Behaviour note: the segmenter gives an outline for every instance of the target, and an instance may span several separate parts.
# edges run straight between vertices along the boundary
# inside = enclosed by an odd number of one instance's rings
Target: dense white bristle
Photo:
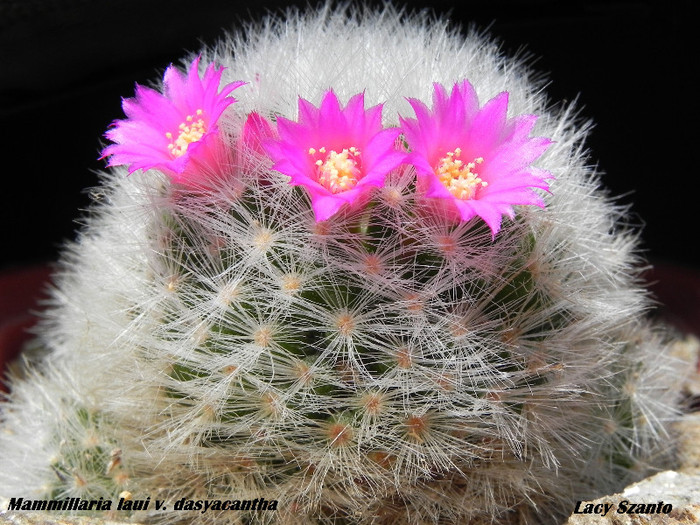
[[[463,35],[444,20],[404,15],[387,6],[383,12],[328,8],[268,20],[203,52],[201,62],[225,65],[224,81],[247,80],[221,124],[234,142],[247,112],[295,118],[299,95],[316,104],[329,87],[344,101],[363,90],[369,105],[384,103],[384,123],[397,126],[399,114],[411,115],[406,96],[429,101],[433,83],[470,79],[482,102],[507,89],[511,115],[540,114],[534,134],[555,142],[536,163],[554,174],[546,209],[520,207],[495,238],[472,222],[453,229],[410,199],[410,168],[398,168],[376,197],[371,223],[389,232],[368,251],[365,238],[351,227],[356,212],[317,226],[305,195],[269,168],[272,162],[252,153],[210,192],[186,195],[171,189],[162,173],[105,172],[101,195],[78,241],[67,248],[40,337],[51,353],[40,362],[41,372],[16,381],[3,415],[1,495],[31,497],[116,497],[123,490],[173,502],[180,499],[279,499],[279,511],[244,515],[237,512],[143,513],[137,519],[202,523],[418,523],[546,522],[570,511],[572,502],[617,487],[662,459],[677,396],[679,366],[669,358],[663,333],[642,321],[649,302],[638,284],[637,234],[624,224],[626,211],[604,195],[582,144],[590,124],[581,121],[572,107],[550,108],[537,78],[518,60],[502,56],[498,46],[478,33]]]

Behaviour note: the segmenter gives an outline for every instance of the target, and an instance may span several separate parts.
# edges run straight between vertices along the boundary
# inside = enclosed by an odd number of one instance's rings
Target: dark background
[[[262,0],[252,3],[219,0],[0,0],[0,237],[0,270],[55,260],[62,241],[73,237],[79,210],[89,204],[88,189],[96,184],[101,135],[112,120],[123,117],[120,97],[133,96],[134,82],[145,84],[160,77],[168,64],[208,43],[214,43],[225,31],[287,4]],[[451,12],[451,21],[462,25],[473,23],[501,40],[505,54],[512,55],[523,48],[537,58],[534,66],[552,79],[547,91],[553,101],[578,98],[583,115],[597,121],[588,143],[593,161],[605,172],[604,184],[625,203],[633,203],[633,222],[643,224],[643,246],[652,261],[677,263],[698,268],[694,249],[699,239],[696,216],[700,208],[700,195],[689,187],[698,179],[694,157],[698,148],[698,93],[689,75],[698,68],[696,17],[691,1],[538,1],[495,0],[479,2],[409,2],[409,8],[432,7],[437,14]]]

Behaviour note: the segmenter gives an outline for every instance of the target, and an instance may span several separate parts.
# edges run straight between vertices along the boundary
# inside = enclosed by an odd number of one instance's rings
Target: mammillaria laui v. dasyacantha
[[[555,521],[572,510],[573,502],[618,487],[665,460],[681,371],[667,355],[664,333],[642,319],[649,302],[638,283],[636,233],[623,225],[625,211],[603,194],[582,146],[588,127],[569,105],[552,109],[526,66],[502,56],[497,45],[476,34],[464,35],[426,17],[326,9],[317,14],[294,14],[262,24],[245,39],[233,35],[180,67],[168,67],[161,91],[137,86],[135,97],[123,101],[126,118],[113,123],[104,152],[110,166],[79,240],[67,248],[39,340],[48,351],[16,379],[4,413],[2,495],[55,500],[152,501],[132,517],[146,521],[209,523],[491,523]],[[223,503],[188,512],[194,501],[257,501],[249,510],[219,510]]]

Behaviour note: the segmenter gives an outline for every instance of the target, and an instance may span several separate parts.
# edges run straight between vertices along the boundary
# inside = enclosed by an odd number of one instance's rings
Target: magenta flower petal
[[[353,96],[343,108],[334,92],[329,90],[324,95],[318,108],[300,97],[298,104],[298,122],[292,121],[281,117],[277,119],[277,131],[280,138],[264,140],[262,144],[274,163],[274,169],[290,177],[290,184],[304,186],[311,198],[311,205],[317,221],[324,221],[336,214],[345,204],[352,206],[363,204],[373,188],[383,186],[386,175],[404,161],[405,154],[397,149],[396,141],[401,129],[395,128],[383,129],[381,122],[382,105],[378,105],[368,109],[364,109],[364,92]]]
[[[416,99],[408,99],[416,115],[415,119],[399,119],[411,152],[406,160],[416,168],[418,190],[424,197],[435,200],[438,210],[449,210],[462,221],[467,221],[478,215],[485,221],[495,237],[500,228],[503,214],[513,218],[513,205],[535,205],[543,207],[545,203],[533,188],[549,190],[547,179],[552,178],[550,172],[531,166],[553,142],[544,137],[529,137],[537,118],[533,115],[523,115],[512,118],[507,118],[508,92],[502,92],[480,108],[475,90],[467,80],[454,84],[450,94],[441,84],[434,84],[432,110]]]
[[[469,132],[470,149],[480,151],[491,150],[498,146],[503,134],[506,123],[506,119],[508,100],[508,92],[503,92],[487,102],[484,106],[474,117],[468,130]]]
[[[137,85],[134,98],[124,99],[122,105],[127,119],[115,121],[105,135],[113,143],[103,150],[102,158],[109,157],[108,166],[127,165],[129,173],[139,170],[158,169],[169,175],[175,182],[198,186],[206,183],[206,178],[211,176],[212,170],[226,154],[217,123],[224,110],[236,100],[228,94],[246,83],[242,82],[230,83],[219,89],[223,69],[210,64],[201,79],[199,73],[199,58],[195,58],[185,76],[173,66],[167,68],[164,74],[162,94],[152,89]]]
[[[276,135],[270,123],[266,119],[256,112],[251,112],[248,116],[242,130],[240,147],[245,150],[258,154],[264,154],[263,143]]]

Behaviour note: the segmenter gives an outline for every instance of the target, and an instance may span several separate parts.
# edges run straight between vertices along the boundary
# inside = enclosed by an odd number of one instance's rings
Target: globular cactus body
[[[550,109],[529,69],[502,57],[497,46],[474,34],[465,38],[419,16],[402,21],[390,9],[381,14],[330,13],[294,16],[262,26],[245,41],[232,37],[200,59],[225,66],[224,81],[250,79],[218,123],[227,155],[197,169],[217,173],[208,189],[183,189],[156,169],[127,176],[123,167],[106,174],[98,202],[78,242],[69,246],[41,335],[48,352],[26,380],[17,380],[4,414],[2,494],[39,498],[118,498],[121,492],[167,501],[165,511],[151,507],[134,515],[145,520],[248,523],[454,523],[553,521],[573,510],[573,502],[616,487],[665,457],[668,422],[673,418],[678,369],[666,355],[664,339],[640,319],[648,303],[637,281],[636,235],[621,224],[626,212],[603,195],[581,145],[587,129],[570,108]],[[462,223],[449,220],[416,195],[413,165],[395,167],[363,207],[344,207],[326,221],[317,222],[306,192],[273,169],[261,146],[245,142],[241,130],[247,114],[295,119],[299,95],[316,103],[330,86],[342,102],[361,92],[373,104],[383,102],[384,125],[399,126],[398,114],[411,115],[406,96],[429,102],[433,82],[450,85],[467,77],[483,101],[509,91],[509,115],[539,114],[535,132],[554,141],[536,163],[553,174],[545,208],[520,207],[496,234],[478,217]],[[275,500],[277,510],[174,512],[173,503],[182,500]]]

